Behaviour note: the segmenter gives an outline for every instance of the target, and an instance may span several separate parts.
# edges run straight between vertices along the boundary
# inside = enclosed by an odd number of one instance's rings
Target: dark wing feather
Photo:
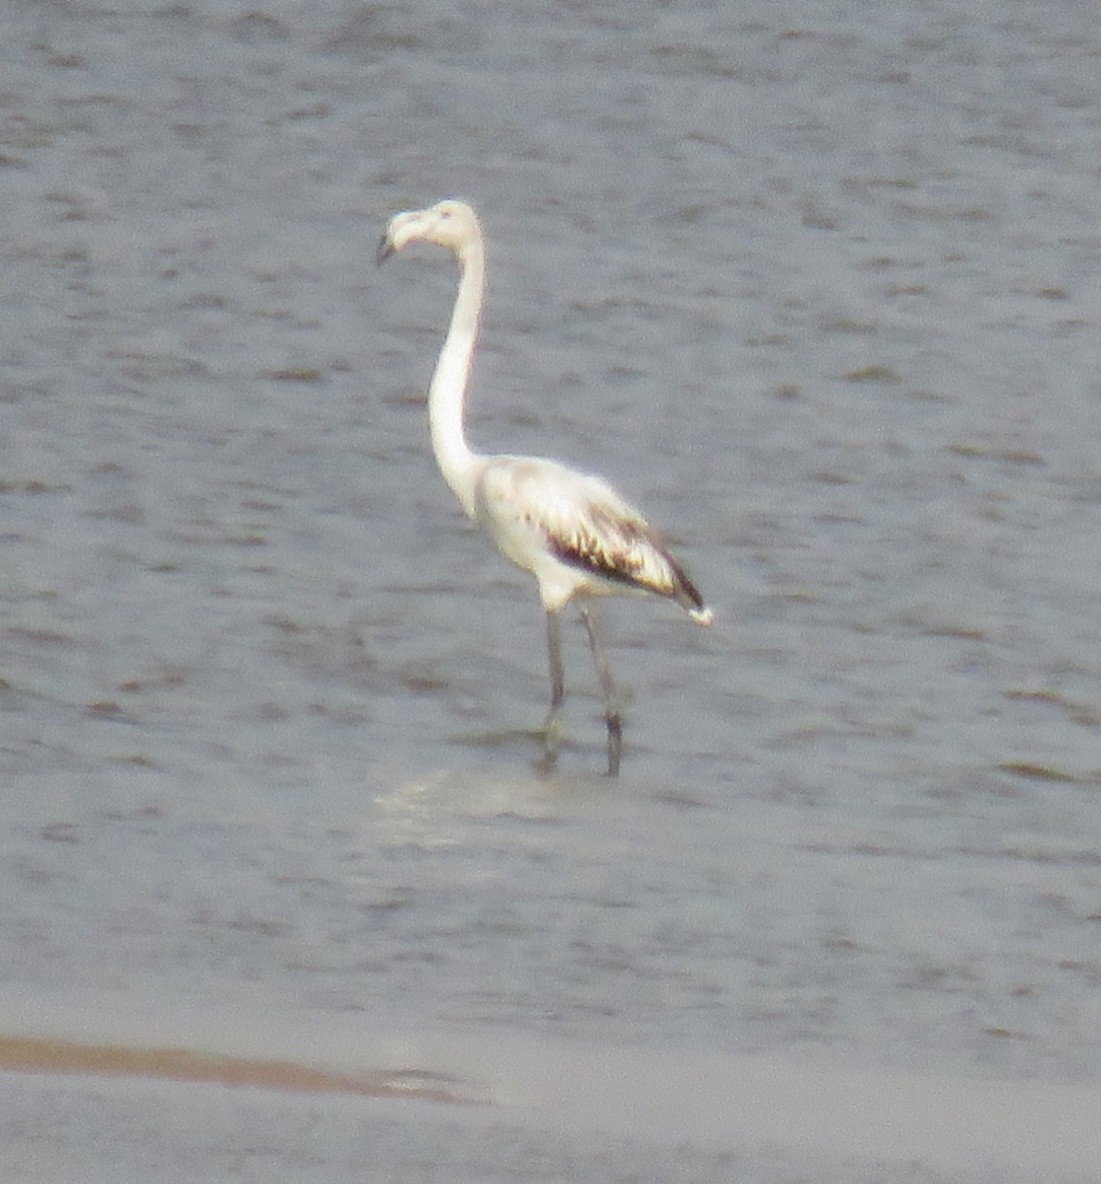
[[[698,610],[704,607],[701,595],[683,568],[659,541],[647,523],[640,518],[611,512],[601,505],[590,505],[586,513],[575,518],[568,533],[548,533],[548,547],[561,561],[607,580],[672,598],[687,608]]]

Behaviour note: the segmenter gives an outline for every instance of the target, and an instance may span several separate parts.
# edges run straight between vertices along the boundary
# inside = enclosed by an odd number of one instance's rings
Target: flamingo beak
[[[376,264],[380,266],[397,250],[390,236],[389,229],[380,237],[376,252]]]

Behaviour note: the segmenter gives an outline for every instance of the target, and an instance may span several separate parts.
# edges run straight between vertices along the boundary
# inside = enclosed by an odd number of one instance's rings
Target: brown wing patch
[[[607,580],[670,597],[691,608],[702,608],[702,598],[683,569],[661,544],[644,520],[613,515],[602,507],[593,505],[586,514],[573,521],[569,533],[548,533],[548,547],[561,561]]]

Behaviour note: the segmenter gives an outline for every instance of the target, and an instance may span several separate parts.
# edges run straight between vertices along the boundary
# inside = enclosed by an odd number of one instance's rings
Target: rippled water
[[[13,3],[0,18],[0,310],[1,772],[5,814],[0,992],[122,1012],[181,1006],[216,1015],[224,1007],[493,1041],[520,1038],[683,1056],[763,1054],[815,1065],[1015,1082],[1096,1084],[1101,1058],[1101,745],[1098,628],[1101,194],[1097,186],[1098,34],[1091,4],[919,5],[883,12],[837,3],[666,6],[527,4]],[[535,590],[465,525],[429,454],[422,399],[454,291],[455,269],[427,250],[376,273],[372,247],[389,213],[451,194],[477,203],[489,238],[489,293],[470,432],[478,447],[552,454],[607,475],[673,535],[718,617],[704,632],[664,605],[622,602],[604,611],[615,671],[632,691],[621,780],[603,779],[601,713],[580,629],[568,635],[568,742],[555,778],[534,772],[548,686]],[[655,1179],[718,1178],[696,1144]],[[555,1170],[597,1176],[610,1143]],[[501,1179],[540,1178],[535,1144]],[[790,1164],[765,1158],[742,1167],[779,1180]],[[633,1143],[618,1165],[659,1162]],[[912,1157],[889,1179],[925,1179]]]

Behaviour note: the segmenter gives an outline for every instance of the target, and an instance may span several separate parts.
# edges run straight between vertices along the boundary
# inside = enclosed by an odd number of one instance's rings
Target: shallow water
[[[535,4],[269,4],[13,4],[0,19],[1,475],[0,774],[5,807],[0,995],[88,1009],[88,1036],[151,1007],[169,1044],[178,1012],[276,1014],[487,1042],[527,1039],[668,1057],[765,1055],[820,1070],[931,1074],[952,1080],[1091,1086],[1101,1065],[1098,617],[1099,103],[1094,12],[1089,4],[1014,5],[1012,16],[935,4],[875,16],[843,4],[592,10]],[[623,777],[602,779],[602,727],[581,630],[568,635],[568,742],[554,778],[533,770],[548,689],[535,591],[464,524],[429,455],[422,397],[454,292],[454,268],[426,249],[376,272],[372,248],[388,214],[456,192],[477,203],[489,236],[489,297],[470,413],[477,446],[552,454],[604,473],[671,533],[718,616],[705,632],[663,604],[611,603],[603,613],[616,674],[631,691]],[[684,1161],[662,1160],[662,1179],[716,1178],[690,1132]],[[528,1178],[551,1152],[533,1136],[505,1178]],[[738,1169],[770,1180],[791,1167],[751,1156]],[[921,1179],[922,1161],[901,1157],[895,1179]],[[105,1145],[102,1172],[117,1181],[123,1159]],[[323,1178],[353,1178],[335,1159]]]

